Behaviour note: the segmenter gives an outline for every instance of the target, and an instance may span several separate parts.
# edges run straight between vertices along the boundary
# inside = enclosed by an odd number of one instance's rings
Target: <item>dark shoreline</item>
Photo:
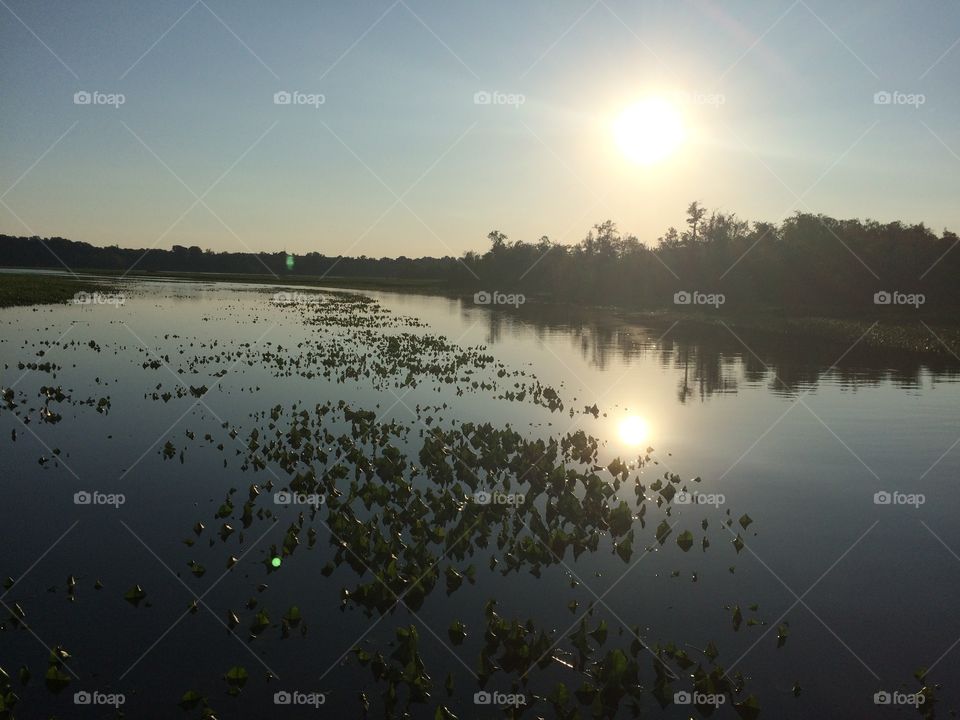
[[[955,321],[948,324],[943,317],[929,318],[901,314],[886,320],[859,317],[835,318],[813,314],[800,316],[781,314],[768,310],[747,313],[685,312],[671,309],[657,310],[641,310],[609,305],[589,305],[566,303],[546,298],[531,298],[529,302],[538,306],[551,305],[561,312],[571,312],[577,315],[607,313],[625,322],[668,328],[672,326],[709,330],[733,334],[741,331],[773,338],[832,343],[843,351],[854,346],[960,358],[960,323]],[[444,281],[368,277],[356,278],[346,277],[288,276],[275,278],[269,275],[189,272],[142,272],[129,275],[128,279],[202,281],[411,293],[472,300],[473,293],[453,289]],[[67,302],[77,291],[116,291],[115,286],[106,287],[100,280],[72,277],[55,269],[44,269],[42,274],[32,272],[35,268],[3,268],[8,271],[25,270],[24,274],[9,272],[0,274],[0,308],[6,307]],[[82,268],[77,274],[108,280],[121,278],[122,274],[115,271]],[[503,311],[524,316],[522,307]],[[42,284],[28,281],[39,276],[47,279]]]

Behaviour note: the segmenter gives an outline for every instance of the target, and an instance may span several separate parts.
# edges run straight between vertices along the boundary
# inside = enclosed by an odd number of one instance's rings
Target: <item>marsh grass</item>
[[[99,281],[81,280],[75,278],[33,274],[1,274],[0,279],[0,307],[27,306],[37,304],[55,304],[69,302],[77,292],[111,292],[113,288]]]

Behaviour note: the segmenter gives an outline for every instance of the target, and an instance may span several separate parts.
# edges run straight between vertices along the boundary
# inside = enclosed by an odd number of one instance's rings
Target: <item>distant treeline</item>
[[[439,281],[455,291],[517,293],[580,303],[646,308],[701,309],[710,311],[764,309],[840,316],[855,313],[877,313],[877,304],[891,306],[888,311],[946,314],[960,307],[960,238],[950,230],[938,235],[923,225],[838,219],[800,212],[778,224],[746,221],[690,203],[684,228],[671,228],[650,247],[632,235],[622,235],[610,220],[594,227],[582,241],[572,246],[555,243],[545,236],[536,242],[511,241],[499,230],[489,233],[490,248],[484,253],[469,252],[460,258],[366,258],[329,257],[316,253],[294,256],[291,265],[287,254],[213,253],[196,247],[143,251],[115,247],[101,248],[57,238],[46,239],[0,236],[0,265],[27,267],[63,267],[124,271],[139,260],[135,270],[220,272],[231,273],[415,279]]]
[[[53,269],[129,271],[133,275],[141,272],[201,272],[275,275],[279,276],[304,275],[344,277],[376,277],[445,280],[452,278],[452,267],[458,264],[455,258],[405,258],[330,257],[318,253],[290,256],[286,253],[239,253],[206,251],[197,246],[187,247],[175,245],[170,249],[129,249],[116,246],[100,247],[61,238],[17,237],[0,235],[0,265],[11,267],[49,268]]]
[[[610,220],[594,227],[584,240],[573,246],[560,245],[543,236],[538,243],[511,242],[500,232],[489,233],[491,247],[485,254],[467,253],[458,269],[460,282],[478,284],[500,290],[547,294],[568,301],[642,308],[678,308],[674,300],[707,301],[722,295],[722,310],[774,309],[798,315],[811,312],[836,316],[878,312],[873,298],[903,306],[890,311],[915,312],[911,301],[920,300],[922,310],[940,314],[960,308],[960,248],[955,248],[960,238],[950,230],[938,235],[922,225],[838,219],[800,212],[779,224],[742,221],[732,214],[708,212],[697,203],[690,203],[684,229],[671,228],[650,247],[633,235],[622,235]]]

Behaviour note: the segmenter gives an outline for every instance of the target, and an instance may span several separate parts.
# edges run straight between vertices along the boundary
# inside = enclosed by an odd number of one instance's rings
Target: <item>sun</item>
[[[648,441],[650,434],[650,427],[646,420],[638,416],[629,416],[620,422],[618,429],[618,435],[623,443],[630,446],[638,446]]]
[[[640,101],[626,108],[617,116],[612,125],[613,137],[620,150],[626,158],[638,164],[647,166],[657,164],[673,154],[684,141],[686,134],[683,118],[677,109],[668,101],[658,97],[652,97]]]

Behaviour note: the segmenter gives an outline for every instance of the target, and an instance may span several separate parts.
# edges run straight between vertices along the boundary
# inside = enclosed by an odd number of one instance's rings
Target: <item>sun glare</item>
[[[638,446],[648,441],[650,434],[650,427],[646,420],[638,416],[628,416],[618,425],[618,434],[622,442],[630,446]]]
[[[651,165],[661,162],[674,153],[684,141],[686,133],[682,116],[676,108],[668,101],[658,97],[651,97],[633,104],[621,112],[614,121],[612,128],[614,140],[624,156],[635,163],[643,165]]]

